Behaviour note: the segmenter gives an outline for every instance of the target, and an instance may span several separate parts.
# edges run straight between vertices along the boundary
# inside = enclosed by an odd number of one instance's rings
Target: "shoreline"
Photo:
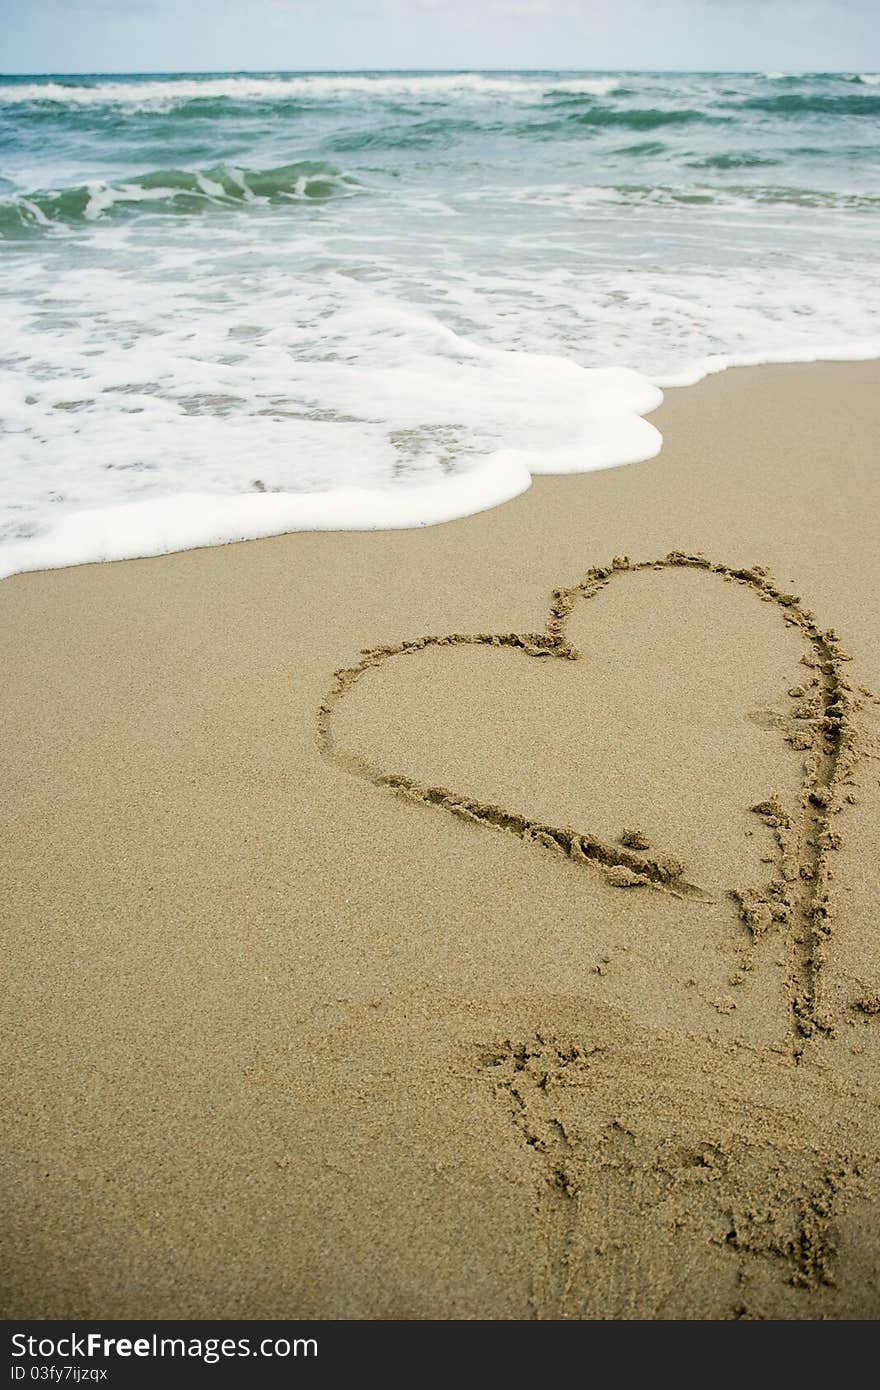
[[[870,351],[843,346],[826,357],[779,355],[713,356],[705,359],[702,372],[655,378],[623,368],[624,375],[641,380],[645,388],[663,393],[659,404],[637,410],[631,405],[627,422],[621,409],[620,427],[631,436],[630,447],[642,451],[636,458],[598,463],[587,468],[529,469],[525,456],[512,449],[500,449],[481,467],[442,483],[389,489],[346,487],[304,494],[264,492],[227,494],[185,492],[73,513],[47,535],[11,543],[7,549],[44,549],[48,541],[70,557],[53,565],[27,562],[12,571],[5,570],[5,551],[0,548],[0,583],[19,574],[163,556],[303,533],[415,530],[447,524],[496,510],[528,490],[539,477],[578,476],[647,462],[663,454],[664,440],[652,421],[670,391],[688,390],[716,376],[733,371],[808,366],[823,368],[842,364],[880,362],[880,345]],[[203,528],[205,514],[212,516],[219,539],[193,543],[184,538],[196,513]],[[102,557],[74,558],[90,548],[82,542],[84,525],[98,528]],[[135,538],[151,525],[166,537],[176,534],[175,542],[138,550],[144,542]],[[260,520],[260,513],[279,505],[287,510],[285,522]],[[358,520],[368,514],[382,519],[366,526]],[[241,514],[253,517],[248,527],[242,529]],[[494,500],[476,501],[487,489]],[[461,510],[468,496],[473,500]],[[587,373],[604,369],[586,368]]]
[[[870,520],[879,509],[877,361],[731,368],[670,393],[650,418],[665,436],[659,458],[618,468],[544,477],[502,507],[418,530],[296,533],[142,559],[20,574],[0,584],[7,740],[3,751],[10,1091],[0,1303],[6,1317],[600,1318],[875,1317],[880,1311],[880,1211],[878,855],[880,848],[880,566]],[[853,721],[853,764],[822,764],[838,709]],[[546,839],[565,826],[617,856],[559,854]],[[563,633],[577,660],[541,656],[541,634]],[[834,686],[823,647],[805,643],[801,612],[834,651]],[[726,569],[767,575],[789,607]],[[672,551],[706,555],[705,565],[653,567]],[[595,574],[626,554],[631,571],[620,583]],[[811,1029],[803,1030],[796,1000],[812,992]],[[697,884],[701,898],[662,890]]]

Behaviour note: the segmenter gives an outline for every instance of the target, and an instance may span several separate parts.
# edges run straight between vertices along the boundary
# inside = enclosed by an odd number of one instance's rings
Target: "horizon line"
[[[735,75],[768,75],[767,67],[753,68],[737,67],[727,68],[681,67],[652,68],[644,67],[570,67],[558,66],[528,67],[380,67],[346,67],[335,68],[227,68],[207,69],[201,68],[99,69],[0,71],[0,79],[28,77],[138,77],[161,76],[296,76],[417,74],[446,75],[496,73],[527,74],[557,73],[600,74],[631,73],[658,75],[676,74]],[[859,73],[857,67],[769,69],[783,76],[803,77]],[[874,74],[878,69],[859,67]]]

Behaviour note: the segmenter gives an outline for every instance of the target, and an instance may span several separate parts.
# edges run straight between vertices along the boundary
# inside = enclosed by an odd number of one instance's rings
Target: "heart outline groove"
[[[764,566],[738,567],[708,560],[703,554],[673,551],[661,558],[642,562],[616,556],[608,566],[592,566],[576,585],[554,589],[547,624],[542,632],[447,633],[362,649],[358,663],[338,669],[317,713],[317,737],[322,756],[338,768],[409,801],[445,811],[472,824],[510,833],[584,866],[603,871],[613,886],[661,891],[693,903],[712,901],[704,890],[686,880],[684,867],[677,859],[632,842],[611,843],[588,832],[546,824],[519,812],[382,768],[355,751],[338,746],[333,735],[333,717],[339,705],[364,674],[391,659],[434,647],[472,645],[513,648],[536,660],[580,659],[566,635],[566,623],[577,602],[591,600],[610,583],[630,573],[690,568],[749,589],[760,599],[775,604],[786,624],[798,628],[808,647],[801,661],[813,671],[812,686],[788,720],[780,720],[787,743],[804,754],[799,808],[794,817],[772,796],[750,808],[775,835],[778,872],[758,890],[729,890],[748,935],[743,954],[744,968],[750,970],[759,941],[771,928],[782,928],[788,944],[790,1023],[796,1059],[811,1037],[833,1032],[833,1022],[821,1003],[821,975],[833,926],[829,858],[842,841],[830,824],[842,807],[842,789],[861,754],[854,715],[859,706],[842,671],[848,658],[833,629],[823,630],[798,596],[781,590]]]

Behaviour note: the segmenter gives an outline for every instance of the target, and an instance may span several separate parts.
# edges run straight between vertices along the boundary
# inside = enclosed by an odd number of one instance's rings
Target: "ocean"
[[[496,505],[525,489],[534,473],[589,470],[653,457],[662,441],[647,417],[663,391],[737,364],[879,357],[880,78],[876,74],[491,72],[0,77],[0,574],[179,549],[305,528],[373,528],[430,524]]]

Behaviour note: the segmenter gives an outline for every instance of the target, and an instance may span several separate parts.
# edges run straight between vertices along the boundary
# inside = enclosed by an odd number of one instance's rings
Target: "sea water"
[[[481,73],[241,74],[0,78],[0,573],[168,551],[303,528],[372,528],[429,524],[493,506],[525,489],[534,473],[588,470],[652,457],[662,440],[646,416],[661,400],[661,387],[683,385],[733,364],[879,356],[880,79],[874,74]]]

